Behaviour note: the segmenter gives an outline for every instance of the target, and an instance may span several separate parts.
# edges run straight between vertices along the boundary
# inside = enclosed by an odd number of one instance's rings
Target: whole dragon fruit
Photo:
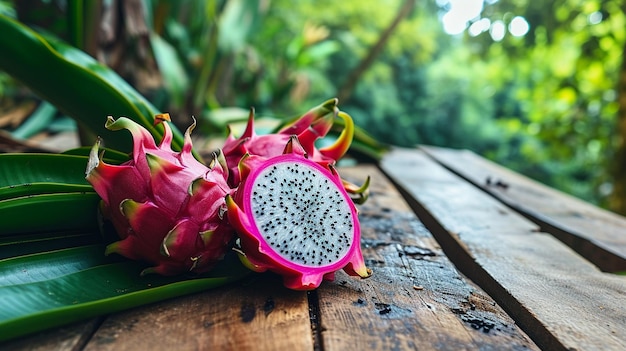
[[[208,168],[196,160],[191,153],[192,145],[190,134],[195,126],[195,122],[186,131],[182,152],[175,152],[171,149],[172,133],[168,124],[163,122],[164,136],[158,148],[150,132],[131,120],[123,117],[116,120],[109,116],[105,126],[111,130],[129,129],[133,138],[132,159],[120,165],[105,164],[99,154],[99,141],[92,147],[86,172],[86,178],[101,197],[103,214],[111,220],[121,240],[109,245],[105,254],[117,253],[131,259],[145,261],[155,266],[144,270],[141,274],[152,273],[171,275],[192,271],[199,273],[207,271],[223,257],[234,237],[234,230],[224,218],[225,196],[233,192],[227,183],[228,172],[223,155],[216,153]],[[168,114],[155,117],[155,124],[170,120]]]
[[[310,110],[295,121],[273,134],[258,135],[254,128],[254,110],[250,111],[248,122],[245,131],[239,138],[235,138],[231,131],[222,149],[230,172],[229,184],[235,187],[243,180],[239,172],[239,163],[244,155],[250,155],[268,158],[282,154],[285,145],[293,135],[297,137],[309,159],[325,167],[335,164],[347,151],[351,144],[354,134],[354,124],[352,118],[337,108],[338,99],[331,99]],[[314,144],[317,140],[326,136],[334,124],[337,117],[341,118],[344,122],[344,128],[338,138],[332,145],[320,149]],[[359,187],[347,181],[342,180],[345,189],[351,194],[357,195],[352,199],[357,203],[362,203],[368,198],[369,177],[363,186]]]
[[[243,180],[233,197],[229,194],[226,198],[228,219],[238,232],[242,258],[253,270],[260,271],[270,270],[282,275],[285,286],[292,289],[307,290],[317,288],[323,279],[332,280],[335,272],[343,268],[348,274],[365,278],[372,274],[365,266],[360,247],[360,228],[355,206],[347,193],[339,176],[332,165],[325,167],[305,157],[306,150],[298,144],[297,137],[292,136],[282,155],[271,157],[245,156],[240,163],[240,170]]]

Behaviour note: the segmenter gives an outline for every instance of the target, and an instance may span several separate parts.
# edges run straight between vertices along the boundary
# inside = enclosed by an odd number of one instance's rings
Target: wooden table
[[[626,219],[602,210],[534,182],[467,151],[423,147],[419,149],[393,149],[378,165],[362,165],[342,170],[342,176],[360,183],[368,174],[372,176],[372,192],[370,200],[360,207],[365,260],[375,275],[363,281],[338,272],[336,282],[325,282],[317,291],[299,292],[286,290],[272,274],[255,275],[250,279],[224,287],[90,320],[0,344],[2,350],[308,350],[537,350],[626,350],[626,276],[613,273],[626,270]]]

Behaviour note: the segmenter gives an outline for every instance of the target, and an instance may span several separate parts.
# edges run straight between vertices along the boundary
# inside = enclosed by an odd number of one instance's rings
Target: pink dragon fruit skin
[[[354,124],[350,116],[338,110],[337,105],[337,99],[331,99],[307,112],[297,120],[273,134],[257,135],[254,129],[254,111],[251,110],[245,132],[237,139],[231,132],[225,142],[223,149],[230,173],[229,183],[233,186],[238,185],[241,179],[238,169],[238,165],[242,157],[246,154],[268,158],[282,154],[285,145],[292,135],[296,135],[307,154],[308,158],[324,166],[334,163],[346,153],[352,141],[354,133]],[[328,133],[337,117],[343,118],[346,126],[335,143],[325,148],[319,149],[315,146],[315,141]]]
[[[357,216],[357,210],[344,188],[341,179],[332,165],[325,167],[305,157],[305,150],[297,144],[297,137],[291,137],[283,155],[266,158],[255,156],[246,156],[241,163],[241,171],[244,179],[234,196],[226,195],[228,219],[238,232],[242,261],[255,271],[269,270],[282,275],[285,287],[297,290],[308,290],[317,288],[323,280],[332,280],[336,271],[343,269],[350,275],[366,278],[372,274],[365,266],[360,246],[360,227]]]
[[[186,130],[184,145],[181,152],[174,152],[171,148],[172,132],[167,123],[163,123],[165,133],[158,148],[150,132],[131,120],[123,117],[116,120],[109,116],[106,125],[109,130],[129,129],[133,138],[132,159],[120,165],[111,165],[104,163],[98,154],[99,141],[92,148],[86,173],[86,178],[101,197],[103,214],[111,220],[121,240],[108,246],[105,254],[117,253],[131,259],[145,261],[155,266],[145,269],[141,274],[156,273],[164,275],[173,275],[191,271],[199,273],[207,271],[222,258],[234,236],[234,230],[224,218],[225,196],[234,191],[227,185],[228,172],[223,155],[216,153],[208,168],[197,160],[191,154],[192,144],[190,135],[195,123]],[[155,124],[169,119],[169,115],[158,115]]]

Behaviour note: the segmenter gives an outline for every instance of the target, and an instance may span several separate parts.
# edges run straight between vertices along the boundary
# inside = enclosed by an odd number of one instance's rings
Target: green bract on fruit
[[[85,177],[101,197],[103,214],[111,220],[121,240],[108,246],[106,254],[116,253],[131,259],[145,261],[155,266],[142,271],[146,273],[154,272],[164,275],[173,275],[191,271],[198,273],[208,271],[223,257],[234,237],[234,231],[225,219],[225,196],[233,191],[227,184],[228,170],[222,155],[216,152],[208,168],[196,160],[191,153],[192,145],[190,134],[195,125],[190,126],[186,132],[182,152],[174,152],[171,148],[172,133],[168,124],[163,122],[164,136],[158,147],[150,133],[132,120],[123,117],[116,120],[109,116],[105,126],[111,130],[127,129],[131,132],[133,139],[132,159],[120,165],[110,165],[102,162],[102,155],[98,155],[99,141],[95,144],[91,152]],[[155,117],[155,124],[170,119],[168,114]]]
[[[284,154],[272,157],[245,156],[240,163],[240,170],[243,180],[233,197],[227,194],[228,218],[239,234],[242,258],[253,269],[259,271],[271,270],[283,276],[285,285],[292,289],[305,290],[317,288],[323,279],[332,280],[336,271],[343,269],[349,274],[366,278],[372,273],[364,264],[360,246],[360,227],[355,206],[348,195],[339,176],[332,165],[325,167],[305,157],[305,151],[293,136],[288,143]]]

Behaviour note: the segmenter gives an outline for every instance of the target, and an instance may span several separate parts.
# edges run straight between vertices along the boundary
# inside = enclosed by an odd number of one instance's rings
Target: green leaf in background
[[[259,13],[261,5],[257,2],[253,1],[239,0],[231,0],[226,2],[225,7],[219,18],[219,34],[218,44],[222,50],[228,53],[234,52],[242,48],[245,44],[248,37],[255,29],[259,24]]]
[[[53,133],[68,132],[73,132],[77,130],[77,125],[76,121],[72,118],[68,116],[62,116],[56,118],[47,126],[47,130]]]
[[[0,261],[0,271],[6,272],[0,279],[0,342],[5,340],[48,328],[65,324],[92,317],[111,313],[177,296],[188,294],[212,288],[243,278],[249,271],[241,265],[236,257],[229,255],[209,274],[198,277],[166,277],[154,275],[138,276],[145,266],[138,262],[120,261],[115,258],[103,256],[104,245],[93,245],[13,258]]]
[[[57,112],[57,109],[49,103],[44,101],[40,105],[20,127],[11,133],[14,138],[21,139],[26,139],[46,129],[53,119]]]
[[[185,97],[185,93],[189,82],[185,69],[177,55],[175,48],[173,46],[156,34],[152,34],[150,39],[159,70],[163,76],[165,85],[172,98],[174,106],[179,108],[183,106]]]
[[[218,108],[207,111],[203,117],[205,128],[211,128],[215,130],[227,130],[228,127],[236,123],[243,123],[244,127],[240,130],[242,131],[245,129],[245,123],[247,122],[250,111],[251,110],[237,107],[226,107],[222,108]]]
[[[5,71],[37,93],[64,113],[74,118],[103,138],[107,146],[119,150],[130,150],[131,138],[127,134],[109,132],[104,126],[107,115],[117,117],[126,116],[148,129],[159,141],[163,135],[163,126],[153,126],[153,117],[160,112],[133,88],[114,72],[101,64],[83,52],[52,37],[39,34],[15,20],[0,14],[0,69]],[[173,147],[179,149],[182,145],[182,134],[174,128]]]

